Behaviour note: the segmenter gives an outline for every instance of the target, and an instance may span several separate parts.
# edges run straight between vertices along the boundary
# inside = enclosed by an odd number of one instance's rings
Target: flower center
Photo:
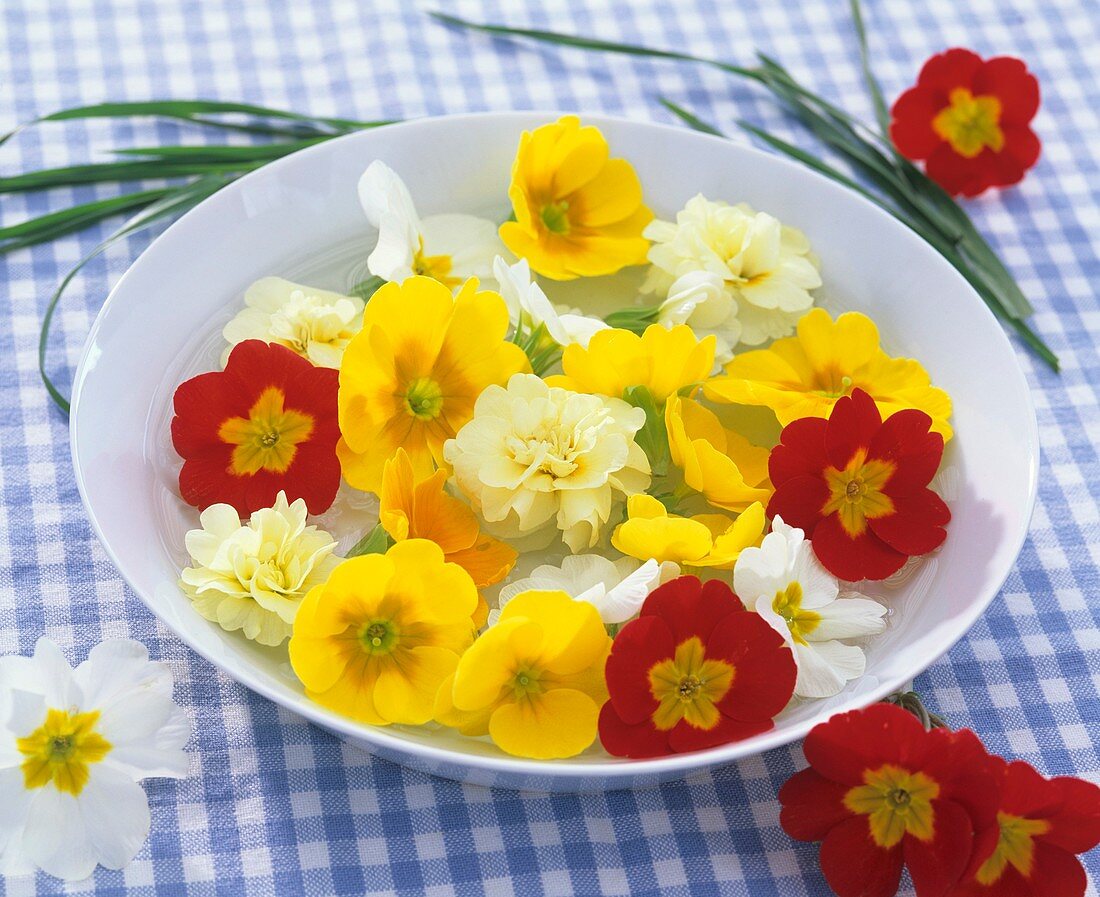
[[[805,636],[818,627],[822,619],[819,613],[802,608],[803,590],[799,581],[791,581],[784,590],[777,592],[773,601],[773,609],[786,623],[793,639],[800,644],[808,644]]]
[[[897,845],[906,834],[926,842],[932,839],[934,832],[934,813],[933,802],[939,795],[940,785],[923,772],[914,772],[888,764],[877,769],[864,771],[864,784],[849,789],[844,798],[844,804],[852,813],[869,816],[869,825],[872,838],[879,847],[888,849]]]
[[[410,383],[405,395],[405,403],[408,413],[421,420],[432,420],[440,415],[443,405],[443,397],[441,388],[437,382],[429,378],[423,377],[414,380]]]
[[[653,723],[658,729],[668,731],[683,720],[697,729],[712,729],[720,720],[720,713],[716,705],[727,694],[736,672],[732,665],[724,661],[706,658],[704,646],[698,637],[691,637],[678,645],[673,657],[659,662],[651,667],[648,674],[651,692],[659,705],[653,716]]]
[[[813,375],[813,383],[814,391],[822,397],[835,399],[851,394],[854,383],[852,377],[843,373],[834,367],[815,371]]]
[[[297,445],[309,439],[314,429],[314,417],[295,410],[284,408],[285,394],[278,387],[269,387],[263,391],[249,411],[249,418],[235,417],[224,420],[217,433],[221,441],[235,446],[231,455],[230,472],[238,476],[253,475],[261,470],[283,473],[289,468],[296,454]]]
[[[431,277],[452,289],[462,284],[462,279],[450,275],[453,265],[452,255],[426,255],[424,250],[423,239],[419,239],[419,247],[414,254],[412,267],[415,274]]]
[[[933,130],[960,155],[966,158],[975,158],[987,147],[995,153],[1003,149],[1005,140],[1004,133],[1000,126],[1001,103],[998,97],[990,95],[974,96],[968,88],[959,87],[952,90],[949,95],[949,104],[936,115],[932,122]]]
[[[543,687],[541,671],[528,667],[520,667],[513,677],[511,684],[516,699],[532,698],[542,693]]]
[[[541,221],[548,231],[557,235],[565,235],[570,232],[571,226],[568,215],[569,205],[568,201],[563,200],[556,203],[552,202],[542,206],[540,213]]]
[[[21,765],[26,789],[42,787],[52,782],[57,791],[78,795],[89,779],[89,766],[102,760],[111,749],[112,745],[93,729],[100,716],[99,711],[77,713],[56,709],[49,709],[44,723],[30,734],[16,741],[17,748],[26,758]]]
[[[866,451],[859,448],[843,471],[831,466],[825,469],[824,474],[830,495],[821,512],[825,517],[837,512],[845,532],[854,539],[866,530],[867,520],[889,515],[895,510],[893,500],[883,491],[897,467],[891,462],[878,459],[866,460]]]
[[[397,628],[392,621],[374,620],[369,622],[360,629],[358,636],[361,646],[366,653],[373,655],[385,655],[390,653],[396,645],[399,634]]]
[[[990,886],[1000,879],[1009,863],[1026,878],[1030,878],[1034,860],[1034,836],[1045,834],[1050,828],[1049,820],[1031,819],[998,812],[999,836],[997,846],[975,875],[976,881],[985,886]]]

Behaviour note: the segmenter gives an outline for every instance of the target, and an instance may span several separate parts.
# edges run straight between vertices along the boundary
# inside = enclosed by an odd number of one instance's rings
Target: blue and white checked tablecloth
[[[404,895],[827,895],[813,846],[790,843],[778,826],[777,786],[802,762],[798,745],[654,790],[577,796],[518,794],[435,780],[359,753],[226,678],[174,639],[124,585],[90,531],[72,477],[66,424],[39,384],[35,356],[41,309],[59,278],[105,234],[106,229],[0,258],[0,653],[29,652],[38,635],[49,635],[77,660],[103,637],[134,636],[170,665],[194,724],[191,777],[148,782],[153,821],[150,839],[130,866],[65,888],[43,875],[0,881],[1,894],[190,895],[356,895],[396,891]],[[1021,354],[1037,405],[1043,452],[1039,500],[1029,538],[1001,596],[971,633],[918,680],[918,687],[953,724],[973,726],[994,751],[1025,758],[1048,773],[1100,778],[1100,512],[1100,302],[1100,116],[1100,11],[1095,0],[865,0],[876,68],[889,97],[911,84],[925,57],[953,44],[1024,57],[1043,83],[1042,160],[1020,188],[969,204],[1039,310],[1034,323],[1063,359],[1060,378]],[[0,4],[0,129],[58,108],[106,100],[198,97],[240,100],[356,118],[403,117],[482,109],[573,109],[668,121],[655,97],[663,94],[727,128],[739,117],[798,134],[759,90],[702,67],[507,43],[434,25],[410,0],[6,0]],[[457,15],[638,42],[746,62],[757,46],[851,109],[869,115],[846,6],[834,0],[572,0],[436,0]],[[0,149],[0,174],[88,161],[100,146],[179,142],[184,132],[173,125],[96,123],[34,129]],[[75,284],[61,312],[51,367],[67,382],[92,319],[109,286],[147,243],[145,236],[116,247]],[[3,223],[113,193],[109,186],[1,199]],[[1085,860],[1092,878],[1100,882],[1100,854]]]

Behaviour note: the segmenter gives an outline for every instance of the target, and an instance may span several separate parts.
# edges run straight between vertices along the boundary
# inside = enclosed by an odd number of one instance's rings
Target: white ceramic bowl
[[[939,484],[954,513],[945,548],[887,591],[893,611],[888,631],[869,644],[866,676],[835,699],[790,707],[767,734],[708,751],[643,761],[614,760],[596,749],[569,761],[539,762],[508,757],[489,744],[442,729],[371,728],[346,720],[306,700],[283,651],[261,648],[200,618],[176,585],[184,533],[197,518],[178,498],[167,431],[172,390],[185,378],[214,365],[221,329],[250,281],[272,273],[335,288],[348,287],[374,242],[356,198],[356,181],[370,160],[383,159],[405,177],[422,214],[456,210],[505,217],[508,172],[520,132],[557,116],[529,112],[463,115],[415,121],[333,140],[268,165],[217,193],[174,225],[141,256],[113,290],[92,329],[75,381],[71,428],[73,460],[79,487],[93,525],[112,561],[150,609],[192,648],[248,687],[362,747],[400,763],[456,779],[507,787],[588,791],[649,784],[789,743],[834,712],[867,704],[907,684],[966,632],[1003,584],[1025,537],[1035,495],[1038,458],[1037,426],[1025,381],[1000,326],[963,279],[928,244],[867,201],[788,161],[686,129],[587,116],[605,132],[614,152],[635,164],[652,208],[668,217],[693,195],[750,203],[805,231],[822,261],[825,307],[865,311],[878,322],[888,352],[918,357],[954,400],[957,437],[949,446]]]

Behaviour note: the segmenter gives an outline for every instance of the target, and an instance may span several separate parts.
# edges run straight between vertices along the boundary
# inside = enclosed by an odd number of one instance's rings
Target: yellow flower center
[[[392,620],[372,620],[361,627],[358,634],[359,641],[365,653],[376,656],[390,654],[398,645],[400,632]]]
[[[1030,877],[1034,860],[1034,836],[1045,834],[1050,828],[1050,823],[1046,820],[1029,819],[1000,812],[997,817],[1000,829],[998,843],[992,855],[985,861],[976,874],[976,881],[985,886],[990,886],[1001,878],[1007,865],[1011,863],[1026,879]]]
[[[549,202],[542,206],[540,213],[540,219],[547,230],[556,235],[567,235],[571,229],[571,223],[568,215],[569,207],[569,202],[564,200],[556,202]]]
[[[101,761],[111,749],[112,745],[93,729],[100,716],[99,710],[76,714],[57,709],[49,709],[44,723],[31,734],[16,741],[17,749],[27,758],[21,765],[26,789],[40,788],[52,782],[57,790],[78,796],[89,779],[89,765]]]
[[[413,258],[412,267],[415,274],[430,277],[451,288],[459,286],[462,282],[461,278],[455,277],[450,275],[453,265],[452,255],[425,255],[422,237],[419,242],[419,247]]]
[[[425,376],[411,381],[405,394],[405,405],[408,413],[421,420],[430,420],[439,416],[443,406],[443,397],[440,385],[435,381]]]
[[[835,399],[850,395],[855,384],[851,376],[844,374],[838,369],[834,367],[830,367],[814,371],[812,383],[813,391],[822,397]]]
[[[1004,133],[1000,126],[1001,102],[996,96],[986,95],[975,97],[968,88],[959,87],[952,90],[949,96],[949,105],[940,111],[932,121],[933,130],[960,155],[966,158],[975,158],[987,147],[994,152],[1001,152],[1005,141]]]
[[[866,520],[889,515],[895,510],[892,499],[882,491],[895,470],[894,463],[878,459],[867,460],[865,451],[860,449],[843,471],[830,466],[823,472],[831,495],[822,509],[822,515],[838,514],[845,532],[852,537],[857,537],[866,530]]]
[[[822,619],[819,613],[802,608],[803,592],[800,582],[793,581],[787,585],[785,590],[777,592],[773,602],[773,609],[787,624],[793,639],[800,644],[807,644],[805,636],[818,627]]]
[[[864,772],[864,784],[850,789],[844,797],[844,804],[853,813],[869,816],[870,832],[875,843],[882,848],[893,848],[907,834],[923,841],[930,841],[934,834],[934,811],[932,803],[939,795],[940,785],[922,772],[912,772],[890,764]]]
[[[730,689],[736,671],[729,663],[706,658],[704,646],[698,637],[691,637],[678,645],[673,657],[655,664],[649,671],[650,690],[659,705],[653,716],[653,723],[660,730],[670,730],[682,720],[697,729],[710,729],[719,723],[720,715],[716,705]]]
[[[309,439],[313,431],[314,421],[311,416],[292,409],[284,409],[285,394],[275,386],[265,389],[250,410],[248,418],[235,417],[224,420],[217,435],[223,442],[235,445],[231,458],[230,471],[238,476],[251,475],[263,470],[280,473],[285,472],[293,461],[299,444]]]

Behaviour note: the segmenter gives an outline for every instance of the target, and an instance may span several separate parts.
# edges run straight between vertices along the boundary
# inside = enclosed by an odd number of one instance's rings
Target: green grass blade
[[[890,116],[879,84],[873,73],[870,63],[866,32],[859,0],[850,0],[850,8],[859,47],[862,72],[867,89],[871,97],[875,115],[883,136],[887,137],[889,133]]]
[[[167,162],[155,161],[133,161],[89,164],[42,170],[13,176],[0,178],[0,193],[24,192],[95,183],[147,180],[161,180],[199,175],[238,173],[257,167],[268,160],[260,160],[253,163],[243,162]]]
[[[0,227],[0,254],[52,240],[87,227],[102,220],[146,206],[173,191],[170,187],[154,190],[136,192],[83,204],[44,215],[5,227]]]
[[[659,102],[667,109],[677,116],[695,130],[715,136],[722,137],[727,136],[715,127],[699,118],[689,111],[666,98],[660,97]]]
[[[223,187],[231,178],[211,176],[201,179],[172,191],[160,200],[152,203],[130,219],[97,246],[76,265],[63,279],[47,304],[41,327],[38,348],[38,364],[40,376],[50,397],[66,415],[70,412],[70,403],[52,381],[46,370],[46,356],[52,322],[59,302],[68,286],[84,267],[116,242],[150,226],[164,218],[177,216],[182,214]]]
[[[271,159],[278,158],[330,139],[332,134],[297,141],[251,145],[174,145],[143,147],[129,147],[111,151],[118,155],[126,157],[135,156],[160,159],[170,161],[196,161],[203,162]]]

